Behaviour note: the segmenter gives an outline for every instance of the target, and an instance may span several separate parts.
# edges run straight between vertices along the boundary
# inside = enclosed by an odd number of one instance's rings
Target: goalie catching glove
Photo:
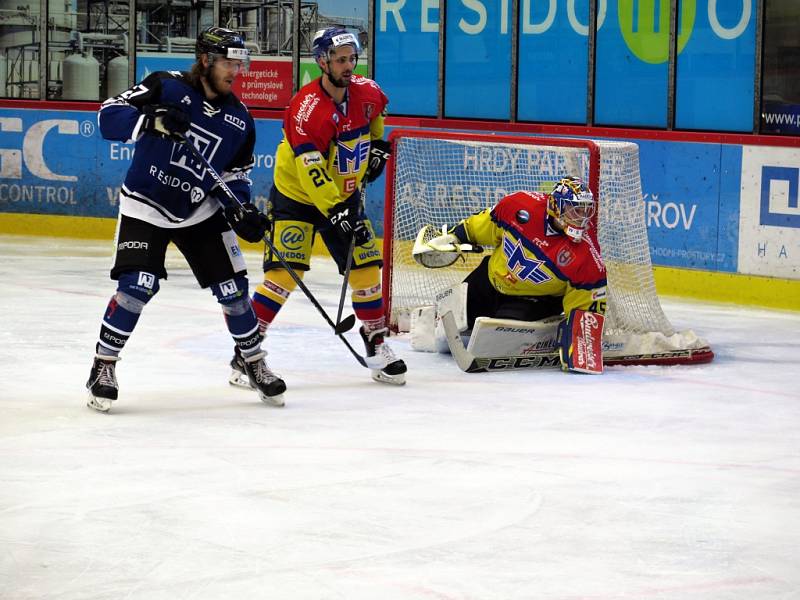
[[[432,225],[425,225],[418,234],[412,250],[412,256],[417,263],[429,268],[439,268],[452,265],[464,253],[483,253],[483,247],[468,243],[463,243],[455,234],[447,232],[447,225],[442,225],[441,233]]]
[[[190,127],[190,119],[188,114],[180,107],[171,105],[148,105],[143,108],[143,112],[145,116],[142,126],[143,130],[149,132],[178,141],[183,141],[186,133]]]
[[[249,242],[253,243],[261,241],[270,227],[270,222],[266,215],[262,213],[251,203],[245,203],[241,205],[237,204],[231,204],[224,209],[224,213],[227,220],[234,232],[241,238]]]

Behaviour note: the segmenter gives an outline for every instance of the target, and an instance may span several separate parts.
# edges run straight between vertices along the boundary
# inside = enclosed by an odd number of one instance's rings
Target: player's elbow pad
[[[562,368],[566,371],[593,374],[600,374],[603,370],[602,345],[602,334],[604,322],[604,316],[597,313],[577,309],[573,309],[558,326],[558,341],[559,351]]]

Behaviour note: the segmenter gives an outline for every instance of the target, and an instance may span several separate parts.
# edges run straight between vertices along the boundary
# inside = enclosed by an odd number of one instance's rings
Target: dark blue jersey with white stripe
[[[216,193],[214,180],[182,144],[162,136],[144,131],[146,107],[170,105],[182,107],[190,117],[191,125],[186,137],[204,156],[242,202],[249,202],[251,182],[248,176],[253,164],[255,129],[253,120],[247,109],[233,94],[207,100],[200,83],[192,86],[188,72],[154,72],[140,83],[103,103],[98,114],[100,132],[105,139],[136,143],[134,155],[121,190],[120,213],[164,227],[180,227],[192,225],[209,217],[228,199],[221,193]]]

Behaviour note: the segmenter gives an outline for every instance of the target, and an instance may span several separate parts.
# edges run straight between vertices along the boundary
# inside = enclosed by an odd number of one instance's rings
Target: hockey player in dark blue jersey
[[[168,243],[173,242],[186,259],[201,287],[210,288],[223,310],[225,321],[236,345],[236,357],[264,403],[282,407],[285,383],[267,367],[256,316],[249,301],[246,267],[235,234],[250,242],[261,241],[270,224],[250,201],[251,182],[248,175],[253,165],[255,130],[251,115],[231,90],[237,75],[248,67],[249,57],[242,36],[231,30],[212,26],[197,37],[196,60],[190,72],[155,72],[130,89],[102,103],[98,116],[100,131],[105,139],[136,143],[135,152],[120,193],[118,227],[111,278],[118,284],[105,312],[87,387],[89,394],[88,407],[106,413],[118,396],[115,365],[146,304],[158,292],[161,279],[166,279],[165,254]],[[194,144],[239,200],[234,204],[221,192],[205,167],[196,160],[184,144]]]

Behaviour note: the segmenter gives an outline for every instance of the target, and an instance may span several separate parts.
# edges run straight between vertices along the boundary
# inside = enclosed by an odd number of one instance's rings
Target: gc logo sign
[[[40,121],[32,125],[24,135],[21,151],[17,149],[0,149],[0,178],[17,179],[23,179],[23,161],[33,176],[49,181],[63,181],[74,182],[78,180],[77,176],[54,173],[48,166],[43,155],[43,149],[45,137],[52,129],[57,128],[59,134],[80,135],[79,122],[75,120],[63,120],[55,119]],[[0,119],[0,132],[23,132],[22,118],[17,117],[5,117]]]

